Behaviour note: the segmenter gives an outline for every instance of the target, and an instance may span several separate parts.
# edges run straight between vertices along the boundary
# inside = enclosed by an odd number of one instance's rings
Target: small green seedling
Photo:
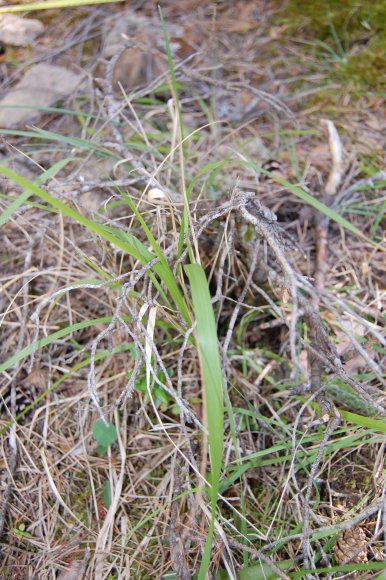
[[[93,436],[99,444],[97,450],[96,450],[98,454],[103,455],[107,454],[108,447],[115,443],[117,440],[117,431],[115,425],[109,423],[105,423],[102,419],[98,419],[94,424],[92,428],[92,432]]]
[[[99,444],[96,451],[100,455],[106,455],[109,447],[117,441],[117,431],[115,425],[110,423],[106,423],[101,419],[99,419],[93,424],[92,431],[93,436]],[[103,482],[102,495],[102,502],[105,508],[109,509],[111,502],[111,488],[109,480],[107,479]]]
[[[12,530],[15,535],[19,537],[33,538],[31,537],[33,537],[31,533],[27,531],[26,532],[26,527],[25,523],[22,522],[18,524],[17,528],[13,528]]]
[[[155,407],[160,410],[164,412],[168,409],[173,402],[172,398],[159,384],[155,383],[152,388],[152,394]],[[147,405],[150,401],[150,397],[147,388],[146,378],[143,374],[142,376],[140,376],[135,385],[135,389],[140,392],[144,395],[144,401]],[[165,376],[163,372],[159,372],[157,375],[158,380],[162,383],[166,382]],[[169,370],[169,377],[173,373]]]

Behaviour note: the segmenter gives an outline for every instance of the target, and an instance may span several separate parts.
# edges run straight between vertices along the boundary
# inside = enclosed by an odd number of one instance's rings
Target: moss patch
[[[384,31],[384,24],[386,20],[386,2],[379,0],[370,3],[365,0],[321,0],[317,2],[307,2],[303,0],[291,0],[282,13],[282,21],[287,27],[287,36],[304,40],[307,44],[305,49],[314,59],[316,69],[324,68],[333,81],[351,84],[355,90],[362,91],[372,90],[379,91],[385,88],[386,62],[386,35]]]
[[[302,29],[303,35],[309,38],[317,38],[326,41],[336,34],[340,39],[349,41],[360,38],[364,40],[375,34],[384,34],[384,23],[386,19],[386,4],[381,0],[376,0],[370,3],[366,0],[320,0],[316,2],[310,2],[303,0],[290,0],[282,14],[284,22],[293,30]]]
[[[376,91],[386,90],[386,38],[373,43],[367,48],[363,50],[357,55],[350,56],[346,65],[342,67],[342,76],[347,80],[352,82],[355,88],[362,89],[371,88]]]

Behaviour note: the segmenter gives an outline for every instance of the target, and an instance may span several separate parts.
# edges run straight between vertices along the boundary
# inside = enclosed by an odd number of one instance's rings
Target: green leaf
[[[33,536],[30,532],[22,530],[18,528],[13,528],[12,531],[15,535],[19,537],[32,538]]]
[[[96,449],[95,452],[97,455],[103,457],[107,455],[109,447],[104,445],[99,444]]]
[[[267,564],[261,562],[261,563],[250,566],[246,566],[239,570],[237,576],[239,580],[276,580],[278,576],[276,572]],[[294,563],[292,560],[283,560],[285,561],[274,562],[277,567],[283,571],[290,569]],[[215,575],[215,580],[228,580],[229,576],[225,570],[222,570]]]
[[[374,419],[370,417],[360,415],[347,411],[340,409],[339,411],[342,416],[345,420],[358,425],[366,427],[373,430],[383,432],[381,433],[386,433],[386,420],[378,419]]]
[[[102,496],[102,501],[104,506],[108,509],[110,508],[112,495],[110,482],[107,478],[103,483]]]
[[[110,446],[117,441],[117,431],[115,425],[110,423],[106,424],[102,419],[98,419],[94,424],[92,428],[92,433],[95,439],[102,445],[106,447]]]
[[[223,379],[221,368],[216,324],[207,280],[203,268],[197,264],[192,264],[184,267],[190,283],[196,324],[197,343],[199,354],[202,378],[204,386],[205,404],[209,437],[211,473],[209,478],[211,482],[211,501],[212,515],[203,557],[198,578],[203,580],[209,567],[214,528],[217,501],[222,463],[224,418]]]

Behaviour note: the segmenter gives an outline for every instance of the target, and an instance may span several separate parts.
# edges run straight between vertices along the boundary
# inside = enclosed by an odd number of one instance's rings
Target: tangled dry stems
[[[147,276],[157,259],[143,267],[94,239],[90,242],[79,228],[58,217],[59,238],[51,215],[23,206],[14,223],[6,224],[6,244],[19,263],[10,262],[4,297],[6,352],[15,351],[72,321],[110,316],[112,321],[74,333],[74,341],[58,340],[33,354],[28,365],[43,372],[46,390],[51,379],[69,371],[78,360],[88,362],[45,399],[28,424],[11,430],[5,467],[10,476],[2,504],[9,509],[12,528],[2,546],[4,568],[41,569],[41,578],[49,577],[52,570],[65,570],[74,558],[90,578],[116,573],[159,577],[171,567],[184,579],[197,569],[205,540],[209,510],[204,497],[194,490],[208,484],[201,468],[206,454],[200,404],[199,360],[191,339],[194,332],[179,315],[166,309],[159,294]],[[257,195],[235,187],[229,200],[201,212],[202,218],[192,219],[193,228],[185,244],[196,242],[213,289],[213,302],[218,322],[224,381],[229,387],[225,393],[229,408],[242,407],[256,412],[258,431],[242,425],[235,410],[235,440],[227,428],[225,439],[224,475],[233,463],[284,441],[279,429],[293,448],[287,471],[274,465],[252,467],[241,476],[242,483],[227,489],[219,498],[214,567],[220,562],[234,575],[245,551],[271,566],[280,577],[288,577],[274,564],[288,557],[313,569],[324,550],[315,533],[344,531],[385,511],[380,489],[360,512],[335,524],[342,512],[331,503],[327,508],[317,505],[313,486],[334,466],[334,457],[323,462],[323,453],[337,429],[339,417],[324,386],[334,375],[353,388],[377,413],[384,414],[384,400],[379,387],[384,380],[380,366],[365,350],[347,324],[347,316],[356,320],[377,343],[385,344],[374,307],[371,322],[366,319],[367,301],[362,299],[360,288],[343,299],[320,287],[317,296],[319,307],[315,308],[315,290],[307,272],[297,266],[302,259],[268,207],[272,191],[262,185]],[[129,190],[158,235],[169,264],[181,284],[180,268],[188,259],[187,249],[177,260],[177,243],[170,224],[179,219],[184,199],[171,184],[161,184],[160,173],[182,144],[178,143],[159,166],[134,156],[114,119],[128,120],[127,112],[134,113],[130,99],[117,100],[111,85],[114,58],[107,67],[106,82],[99,82],[99,99],[108,105],[105,125],[112,133],[103,145],[120,156],[110,180],[82,178],[80,166],[65,181],[49,183],[49,190],[81,208],[80,194],[101,189],[118,200],[117,188]],[[331,312],[373,375],[368,384],[352,378],[345,370],[319,312]],[[258,328],[263,346],[281,356],[281,364],[250,347],[252,361],[260,371],[241,372],[248,348],[240,348],[238,335],[244,311],[267,316]],[[209,96],[213,87],[226,93],[242,90],[246,84],[219,80],[190,69],[187,62],[177,65],[177,79]],[[117,421],[120,438],[107,457],[99,457],[89,429],[97,416]],[[302,468],[297,453],[311,450],[302,440],[321,426],[324,434],[310,468]],[[88,284],[78,280],[96,275],[86,261],[94,260],[110,276],[107,282]],[[16,363],[5,376],[5,388],[23,380],[24,363]],[[170,202],[156,206],[145,201],[150,187],[160,188]],[[289,110],[267,91],[253,91],[281,114]],[[146,369],[151,374],[149,400],[135,388]],[[168,395],[167,408],[158,407],[153,394],[158,386]],[[108,480],[113,497],[108,510],[101,500],[101,491]],[[337,205],[353,194],[355,183],[333,199]],[[310,397],[301,406],[291,393],[310,391]],[[148,318],[154,312],[162,324],[149,329]],[[120,176],[125,162],[135,170],[134,176]],[[318,400],[323,418],[317,421],[312,404]],[[116,220],[106,212],[103,223],[117,226]],[[124,343],[133,344],[129,356],[118,348]],[[191,207],[192,216],[200,214],[201,204],[194,202]],[[124,228],[134,228],[131,216],[124,216]],[[248,508],[244,513],[239,503],[244,491]],[[384,521],[371,537],[376,540],[385,528]],[[256,190],[255,176],[242,178]],[[355,244],[346,239],[336,253],[346,254],[344,244]],[[291,533],[292,526],[303,524],[302,533]],[[149,86],[129,98],[148,95]],[[251,241],[245,231],[248,223],[254,231]],[[228,185],[235,185],[235,176],[230,171]],[[274,328],[279,346],[268,335]],[[0,512],[1,528],[6,523],[4,512]],[[20,465],[16,473],[16,446]],[[176,404],[179,415],[169,411]],[[227,130],[219,141],[230,138]],[[369,450],[372,460],[378,448]],[[381,469],[374,478],[379,485]],[[8,447],[4,431],[2,445]]]
[[[292,466],[289,474],[301,499],[304,522],[303,533],[282,540],[302,539],[304,546],[304,562],[307,567],[315,567],[315,556],[311,548],[312,534],[319,530],[322,520],[311,509],[313,483],[320,466],[324,449],[340,420],[319,379],[326,368],[345,379],[380,412],[384,413],[382,402],[375,400],[372,392],[346,375],[334,346],[328,337],[317,313],[311,305],[314,290],[310,281],[298,273],[292,264],[287,240],[273,213],[260,203],[256,195],[236,189],[230,201],[204,215],[195,225],[195,236],[200,245],[209,227],[215,227],[223,244],[216,280],[217,286],[213,301],[214,305],[220,305],[217,315],[218,319],[225,315],[228,320],[228,329],[222,341],[222,367],[226,384],[232,384],[235,369],[228,355],[230,345],[235,339],[235,327],[244,307],[261,309],[245,301],[253,295],[257,286],[260,290],[260,297],[266,298],[272,314],[288,327],[289,351],[294,369],[300,371],[302,388],[311,390],[311,397],[298,413],[293,429],[293,447],[295,451],[299,422],[313,399],[317,399],[325,411],[324,421],[331,419],[310,472],[304,493]],[[194,330],[179,318],[181,346],[173,356],[177,362],[176,381],[169,377],[170,356],[161,335],[149,335],[148,326],[142,320],[153,307],[161,320],[165,313],[158,293],[146,275],[157,262],[156,258],[145,266],[98,284],[78,284],[61,288],[42,299],[32,317],[35,325],[35,343],[41,327],[41,315],[68,294],[78,296],[80,291],[91,292],[91,296],[110,289],[113,282],[122,284],[111,321],[86,347],[91,354],[88,375],[88,394],[99,416],[110,420],[114,415],[124,434],[128,408],[135,403],[134,387],[145,367],[150,370],[152,389],[158,384],[179,407],[180,422],[165,420],[151,397],[156,423],[150,421],[154,432],[166,437],[162,457],[156,460],[156,465],[162,464],[171,452],[178,464],[180,475],[173,475],[169,483],[171,490],[189,489],[189,480],[194,477],[197,486],[208,485],[199,468],[199,448],[192,449],[192,438],[197,436],[196,430],[205,432],[200,417],[188,401],[192,372],[197,374],[197,360],[190,338]],[[125,477],[133,478],[127,473],[127,441],[120,441],[116,452],[121,467],[113,478],[114,500],[95,540],[95,555],[88,564],[89,574],[102,571],[117,548],[116,541],[111,544],[111,533],[121,515],[123,498],[132,495],[124,486]],[[110,365],[96,366],[96,356],[106,343],[111,353],[114,344],[122,340],[132,342],[135,354],[130,364],[131,370],[129,382],[118,394],[115,388],[114,402],[104,389],[103,373]],[[191,493],[188,499],[194,514],[183,534],[188,537],[183,543],[177,530],[181,525],[180,518],[184,519],[184,509],[176,515],[177,503],[171,503],[169,531],[173,566],[188,578],[190,547],[194,545],[193,532],[201,520],[202,506]],[[41,459],[50,492],[67,515],[74,519],[76,525],[90,534],[90,530],[67,505],[61,482],[58,489],[53,473],[54,463],[50,466],[44,453]],[[246,269],[244,287],[230,312],[228,290],[230,280],[238,275],[231,271],[233,262],[239,270]],[[241,538],[229,519],[222,517],[219,532],[221,538],[232,546],[241,546]],[[316,363],[320,366],[316,382],[299,359],[296,347],[301,342],[308,351],[311,359],[310,369]],[[246,548],[262,561],[270,563],[281,577],[286,577],[264,553],[275,543],[271,542],[257,550],[251,546]],[[176,269],[177,246],[173,242],[164,252],[171,266]],[[263,288],[270,284],[277,296],[287,294],[286,300],[279,307]],[[310,329],[310,343],[298,335],[299,322],[304,318]],[[245,222],[252,224],[256,234],[252,242],[246,242],[243,234]],[[220,498],[235,517],[244,517],[225,496]],[[72,454],[79,445],[73,432],[68,453]],[[98,499],[92,482],[94,513],[98,513]],[[52,430],[55,423],[48,415],[44,421],[47,429]],[[239,431],[239,455],[247,452]],[[91,471],[86,446],[81,455]],[[92,410],[86,405],[83,412],[83,423]],[[248,521],[257,536],[263,538],[257,527]],[[179,259],[178,265],[188,258],[186,250]],[[136,489],[143,476],[129,486]],[[123,413],[124,420],[115,413],[119,407]],[[131,291],[137,291],[135,299],[130,298]],[[370,513],[367,507],[360,518]],[[259,281],[255,280],[259,263]],[[195,379],[193,393],[199,386]],[[127,371],[127,359],[122,369]],[[311,520],[317,525],[311,530]],[[32,360],[41,354],[33,353]],[[265,283],[260,279],[264,271]],[[49,403],[45,411],[51,413]],[[181,492],[173,490],[174,497]],[[203,528],[199,536],[204,539]]]

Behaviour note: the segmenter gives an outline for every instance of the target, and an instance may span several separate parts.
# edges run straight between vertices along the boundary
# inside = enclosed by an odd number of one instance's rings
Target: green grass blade
[[[6,209],[0,216],[0,228],[19,207],[25,203],[32,194],[31,190],[24,190]],[[55,176],[58,172],[66,166],[68,162],[74,160],[74,158],[67,158],[59,161],[47,170],[42,173],[36,180],[36,185],[43,185],[46,180],[51,178]]]
[[[184,319],[191,326],[190,316],[182,295],[175,280],[174,276],[166,260],[163,252],[147,225],[142,216],[135,205],[127,194],[120,190],[118,190],[137,218],[143,230],[151,245],[156,256],[158,257],[163,268],[164,281],[165,285],[169,288],[174,300]]]
[[[80,119],[85,118],[89,119],[98,120],[99,117],[95,114],[90,113],[78,110],[74,110],[61,107],[52,107],[40,105],[33,105],[26,103],[27,104],[15,105],[0,105],[0,110],[9,109],[13,110],[18,109],[24,109],[28,107],[31,111],[50,112],[61,114],[65,114],[74,116]]]
[[[11,367],[18,362],[26,358],[38,350],[58,340],[82,329],[101,324],[107,324],[111,322],[112,317],[100,317],[100,318],[88,320],[73,324],[59,330],[47,336],[42,337],[35,342],[28,345],[0,364],[0,373]],[[123,319],[129,321],[131,318],[122,316]]]
[[[340,409],[339,411],[343,418],[345,420],[357,425],[366,427],[366,428],[384,433],[386,433],[386,421],[365,416],[354,413]]]
[[[22,5],[10,6],[6,6],[0,7],[0,13],[8,13],[36,11],[60,8],[73,7],[98,4],[121,2],[126,0],[44,0],[46,1],[26,3]]]
[[[255,454],[262,457],[272,455],[271,458],[264,459],[256,458],[242,465],[231,470],[228,468],[229,475],[221,480],[220,491],[222,495],[245,473],[250,469],[255,469],[261,467],[277,465],[281,463],[290,462],[293,457],[292,452],[285,455],[273,455],[272,447]],[[338,450],[343,449],[355,448],[366,437],[367,444],[372,443],[383,442],[383,436],[379,435],[368,438],[368,433],[364,431],[350,437],[332,443],[326,446],[325,453],[326,458]],[[297,453],[297,460],[298,464],[295,470],[302,469],[314,463],[317,453],[317,449],[313,449],[305,454],[299,451]]]
[[[290,576],[295,579],[307,578],[311,573],[320,575],[321,574],[327,574],[343,572],[358,572],[363,571],[364,573],[363,578],[369,578],[366,573],[377,570],[386,570],[386,562],[369,562],[365,563],[359,563],[342,565],[338,566],[339,565],[332,566],[328,568],[318,568],[315,570],[305,570],[304,568]]]
[[[238,580],[277,580],[278,577],[276,572],[267,564],[261,562],[250,566],[245,566],[238,571]],[[285,571],[289,570],[295,563],[291,560],[286,560],[284,561],[274,562],[275,564],[280,570]],[[221,570],[221,573],[216,574],[214,580],[228,580],[229,576],[227,572]]]
[[[216,324],[207,280],[203,268],[197,264],[191,264],[184,268],[190,282],[194,312],[197,326],[196,330],[197,340],[206,405],[209,437],[211,472],[211,499],[212,515],[203,557],[198,578],[204,580],[209,566],[213,537],[217,498],[218,494],[222,462],[224,417],[223,384]]]
[[[35,139],[45,139],[47,140],[66,144],[81,150],[92,151],[96,152],[103,156],[119,160],[120,159],[118,155],[106,149],[102,146],[90,139],[89,140],[76,137],[71,137],[66,135],[62,135],[35,127],[33,131],[28,131],[8,129],[0,129],[0,134],[27,137]]]
[[[168,32],[165,20],[162,11],[161,6],[159,6],[159,13],[162,27],[170,77],[172,98],[174,99],[176,113],[178,121],[178,132],[177,132],[179,143],[178,150],[179,148],[180,161],[182,193],[184,204],[183,214],[181,223],[180,238],[180,245],[183,245],[184,241],[189,245],[188,234],[189,223],[192,228],[193,239],[195,238],[190,216],[188,199],[185,182],[184,169],[185,164],[184,155],[183,122],[181,112],[181,107],[179,99],[179,87],[177,82]]]
[[[176,102],[177,112],[180,116],[180,111],[178,95],[178,85],[175,73],[172,54],[169,39],[166,23],[164,19],[161,7],[159,5],[159,11],[161,23],[163,31],[166,52],[168,63],[168,68],[171,76],[171,80],[173,96]]]
[[[64,215],[73,219],[81,224],[91,231],[99,235],[103,238],[129,254],[133,255],[137,259],[144,263],[150,261],[148,255],[141,251],[141,242],[131,235],[128,242],[124,240],[114,233],[110,233],[113,228],[108,228],[81,215],[75,210],[29,181],[0,165],[0,172],[12,179],[42,199]],[[154,258],[155,256],[149,253]]]
[[[144,245],[132,234],[104,226],[81,215],[75,210],[29,181],[0,165],[0,173],[17,182],[24,188],[30,191],[59,211],[63,214],[79,223],[105,240],[109,242],[140,261],[144,265],[156,257],[155,255],[148,251]],[[168,289],[179,310],[186,315],[189,321],[185,305],[183,310],[179,307],[181,301],[181,295],[175,282],[174,278],[171,280],[163,265],[159,263],[153,266],[153,271],[158,274]]]
[[[249,162],[240,161],[243,165],[271,177],[275,181],[282,185],[292,193],[317,210],[324,214],[336,223],[360,238],[375,246],[379,246],[375,242],[365,236],[362,232],[343,217],[301,188],[276,175],[273,175],[262,167],[254,162]]]

